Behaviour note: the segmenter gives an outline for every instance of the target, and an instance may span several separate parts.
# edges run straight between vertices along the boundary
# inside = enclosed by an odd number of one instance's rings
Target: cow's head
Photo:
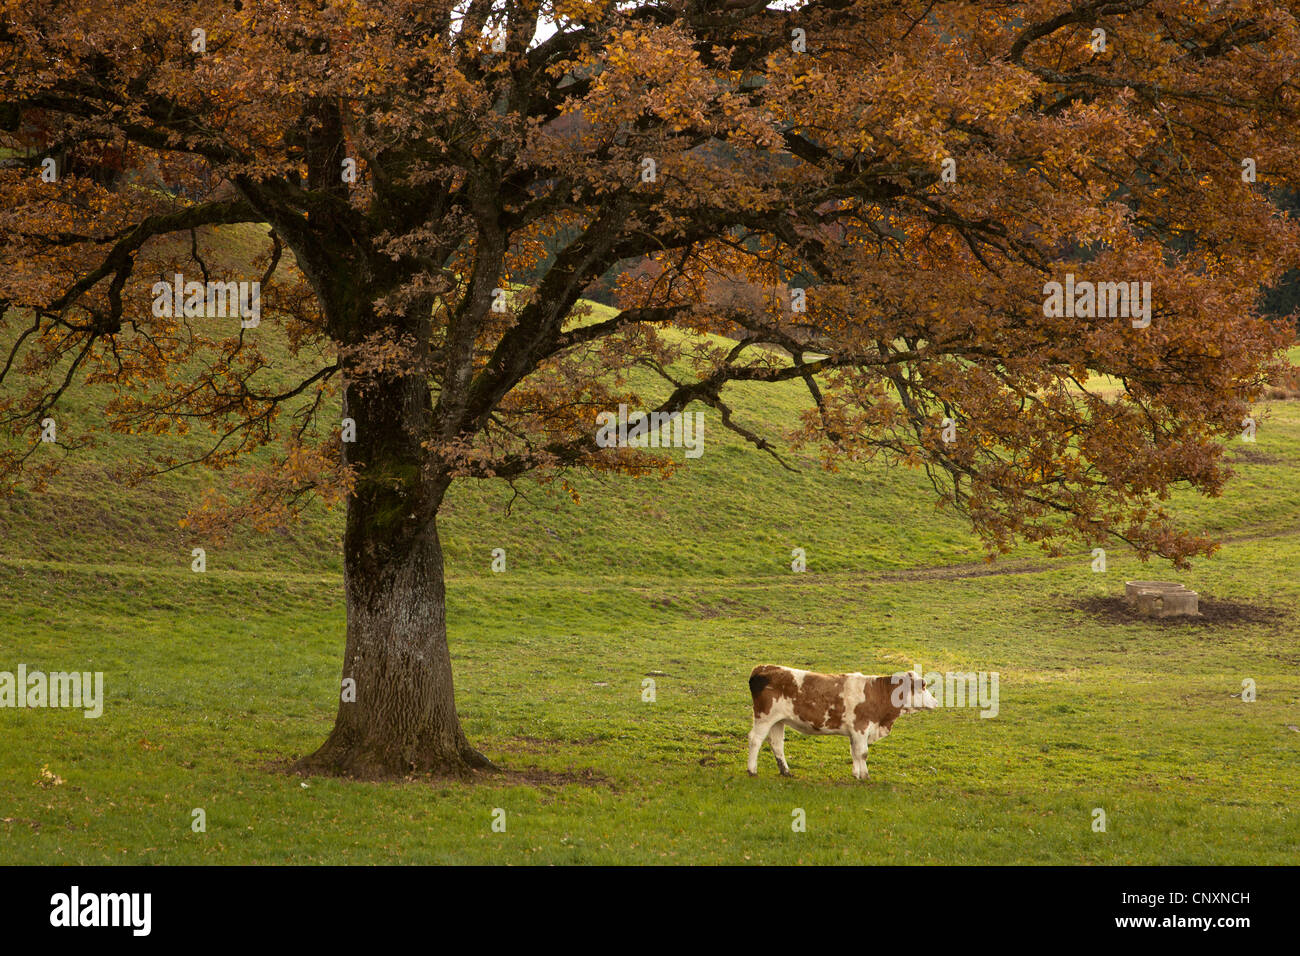
[[[900,708],[903,715],[923,710],[935,709],[939,707],[939,703],[926,686],[922,675],[914,671],[895,673],[890,679],[892,687],[891,692],[891,704]]]

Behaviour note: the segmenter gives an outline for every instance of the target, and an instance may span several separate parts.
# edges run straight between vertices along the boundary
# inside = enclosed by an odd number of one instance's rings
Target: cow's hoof
[[[792,772],[787,768],[779,768],[779,772],[782,777],[793,777]]]
[[[749,776],[754,777],[758,775],[757,771],[747,771]]]

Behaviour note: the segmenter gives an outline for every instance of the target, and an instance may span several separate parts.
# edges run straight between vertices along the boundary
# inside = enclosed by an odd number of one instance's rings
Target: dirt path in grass
[[[1041,573],[1063,567],[1069,561],[1090,561],[1089,552],[1078,552],[1051,559],[1005,559],[994,562],[979,560],[953,564],[864,571],[827,572],[816,577],[843,582],[954,580],[958,579]],[[45,571],[120,574],[140,573],[146,576],[158,571],[183,578],[191,572],[185,567],[150,568],[134,564],[116,564],[36,559],[0,554],[0,567],[10,567],[22,573]],[[334,584],[338,577],[328,573],[259,568],[222,570],[221,576],[266,578],[326,585]],[[1300,526],[1268,529],[1247,534],[1231,534],[1220,539],[1224,546],[1300,535]],[[573,581],[564,576],[551,577],[547,575],[531,581],[517,582],[517,586],[548,588],[580,583],[586,587],[592,586],[591,580]],[[718,580],[730,588],[767,587],[781,579],[763,576],[745,579],[729,578]],[[641,584],[628,581],[609,581],[608,585],[633,590],[660,587],[660,578],[654,578],[652,583]],[[448,578],[464,583],[475,579],[452,574]]]

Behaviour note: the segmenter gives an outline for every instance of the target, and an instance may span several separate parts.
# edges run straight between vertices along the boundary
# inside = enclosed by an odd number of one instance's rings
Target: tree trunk
[[[351,385],[345,392],[345,413],[356,420],[356,442],[346,456],[357,468],[356,484],[349,500],[344,545],[347,634],[340,700],[334,730],[319,750],[297,762],[296,770],[373,779],[429,772],[466,774],[473,769],[493,766],[467,742],[457,715],[446,629],[444,563],[436,525],[437,511],[450,481],[426,476],[418,436],[429,393],[420,375],[358,393]]]
[[[456,710],[446,628],[443,559],[435,523],[431,521],[400,554],[388,556],[378,576],[346,559],[347,635],[342,691],[334,729],[320,749],[297,764],[300,770],[370,779],[397,777],[426,771],[464,773],[474,768],[491,768],[491,763],[471,747],[463,733]],[[355,681],[355,701],[349,700],[347,679]]]

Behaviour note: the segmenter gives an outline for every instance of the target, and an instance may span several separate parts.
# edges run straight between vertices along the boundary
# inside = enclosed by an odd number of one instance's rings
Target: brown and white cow
[[[884,676],[868,676],[860,673],[824,674],[775,665],[759,665],[748,678],[753,701],[753,724],[749,736],[748,772],[756,775],[758,755],[765,737],[769,740],[781,775],[790,773],[784,754],[784,729],[788,725],[806,734],[849,736],[855,778],[867,778],[867,746],[888,734],[899,715],[937,708],[938,703],[925,686],[921,675],[913,671]]]

